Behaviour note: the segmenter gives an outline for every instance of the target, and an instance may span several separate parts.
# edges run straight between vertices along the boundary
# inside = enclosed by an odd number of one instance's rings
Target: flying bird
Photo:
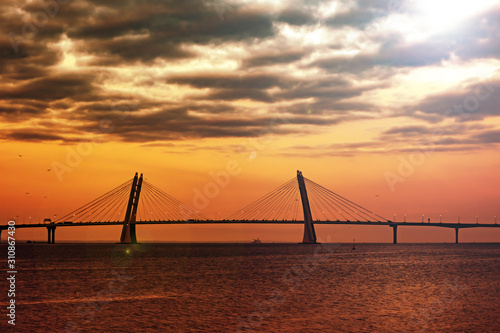
[[[47,171],[51,171],[51,168],[50,168],[48,169],[47,170]]]
[[[29,195],[29,192],[24,192],[28,195]]]
[[[19,158],[20,157],[24,156],[22,154],[18,154]]]

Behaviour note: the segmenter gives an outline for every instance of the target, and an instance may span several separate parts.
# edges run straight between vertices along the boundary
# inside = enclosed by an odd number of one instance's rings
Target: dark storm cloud
[[[104,58],[109,58],[113,61],[149,61],[158,57],[165,58],[179,58],[194,57],[193,53],[183,50],[182,44],[196,44],[219,43],[269,37],[274,34],[273,17],[265,8],[235,7],[224,15],[223,25],[211,1],[151,1],[77,1],[66,3],[51,2],[49,7],[45,1],[28,2],[24,4],[4,4],[6,14],[0,14],[0,28],[5,34],[0,41],[0,58],[24,58],[35,53],[43,53],[48,50],[43,42],[59,40],[65,34],[76,43],[80,50],[102,57],[96,63],[106,63]],[[13,11],[20,6],[22,11]],[[56,63],[58,58],[53,58]],[[28,15],[28,19],[22,15]]]
[[[203,44],[250,40],[268,37],[274,35],[273,21],[272,17],[265,8],[238,7],[223,16],[225,21],[221,22],[211,2],[207,1],[169,1],[160,3],[156,1],[148,1],[138,2],[133,1],[122,3],[105,3],[99,5],[112,10],[94,15],[94,20],[89,24],[68,28],[68,37],[87,42],[81,47],[100,56],[117,56],[124,60],[134,61],[138,60],[147,62],[158,57],[165,58],[188,58],[196,55],[182,49],[184,44]]]
[[[58,11],[53,12],[54,7],[42,7],[42,1],[24,2],[20,1],[10,2],[3,1],[0,5],[0,73],[3,79],[26,80],[46,75],[49,71],[48,67],[58,63],[61,59],[62,53],[52,48],[50,44],[59,41],[68,23],[61,20],[56,16]],[[48,8],[48,13],[43,9]]]
[[[277,86],[284,86],[287,84],[286,79],[275,75],[263,74],[249,74],[243,75],[225,74],[216,75],[218,74],[192,74],[190,75],[172,76],[167,79],[168,83],[186,84],[198,88],[229,89],[265,89]]]
[[[228,101],[232,101],[244,99],[249,99],[254,101],[271,103],[273,100],[272,96],[267,92],[256,89],[222,89],[215,92],[208,94],[207,96],[199,97],[199,99],[219,101],[220,100]]]
[[[268,102],[309,98],[316,98],[315,110],[322,104],[323,111],[336,109],[331,104],[347,98],[360,95],[365,91],[371,90],[382,86],[382,84],[369,86],[361,86],[355,87],[348,80],[337,78],[309,80],[310,79],[300,79],[292,77],[264,74],[230,75],[232,74],[218,75],[195,74],[186,76],[173,76],[168,79],[169,83],[183,84],[202,89],[207,88],[214,90],[206,95],[196,98],[207,100],[224,100],[229,101],[241,99],[249,99],[262,102]],[[272,94],[265,90],[272,88],[280,88],[280,91]],[[338,105],[345,110],[349,104]]]
[[[292,51],[277,53],[261,55],[250,57],[242,61],[242,68],[258,67],[265,66],[271,66],[292,63],[300,60],[307,56],[310,51],[304,51]]]
[[[302,80],[298,82],[291,88],[276,94],[275,98],[282,100],[287,100],[302,99],[314,97],[314,101],[307,103],[299,102],[287,107],[287,112],[298,114],[319,114],[342,115],[360,111],[375,113],[379,111],[377,107],[368,103],[347,101],[347,99],[362,95],[363,93],[383,87],[384,83],[369,85],[354,85],[347,79],[335,79]],[[352,115],[351,120],[360,119],[360,117]]]
[[[344,79],[330,78],[331,79],[311,80],[300,80],[289,89],[277,94],[280,97],[285,99],[308,98],[315,97],[322,98],[326,98],[331,101],[335,101],[360,95],[364,91],[374,89],[374,87],[355,86],[350,82]]]
[[[201,89],[205,88],[209,88],[215,91],[197,98],[207,100],[220,100],[231,101],[241,99],[249,99],[264,102],[272,102],[272,96],[265,90],[274,87],[286,88],[294,84],[287,78],[273,75],[261,74],[237,75],[216,75],[196,74],[194,75],[169,77],[168,82],[171,83],[182,84]]]
[[[349,12],[340,13],[328,19],[324,22],[328,25],[336,27],[351,26],[361,28],[368,24],[375,18],[373,10],[371,10],[368,8],[362,8],[364,9],[359,9],[348,11]]]
[[[101,116],[105,116],[115,110],[117,114],[121,112],[138,111],[142,108],[151,107],[154,105],[148,104],[147,106],[142,103],[146,103],[142,101],[140,105],[138,101],[131,100],[129,101],[124,101],[122,100],[118,102],[114,100],[107,101],[91,102],[89,103],[81,104],[74,109],[75,113],[82,114],[89,113],[93,115]]]
[[[310,13],[303,10],[293,9],[288,9],[281,12],[278,17],[277,21],[299,26],[302,25],[312,24],[317,21]]]
[[[92,83],[93,77],[87,74],[80,74],[67,74],[44,77],[39,79],[31,80],[25,83],[12,88],[6,88],[0,91],[0,99],[22,99],[47,100],[56,100],[70,97],[76,99],[86,95],[93,91]]]
[[[485,144],[496,143],[500,143],[500,130],[493,130],[491,131],[486,131],[482,133],[475,135],[474,138],[478,140],[480,142]]]
[[[260,130],[264,127],[269,125],[271,118],[246,119],[241,117],[229,118],[206,119],[201,117],[188,114],[187,110],[181,108],[177,108],[142,116],[132,115],[120,121],[116,121],[116,125],[111,134],[125,141],[144,142],[166,140],[179,140],[185,138],[224,137],[246,137],[257,136]],[[93,125],[79,128],[85,131],[92,131],[98,128],[97,123]]]
[[[31,104],[24,101],[17,102],[11,101],[0,106],[0,116],[2,120],[7,121],[12,123],[26,121],[33,117],[39,117],[46,113],[46,106],[38,105],[29,105]]]
[[[485,81],[483,82],[471,84],[460,91],[451,90],[445,93],[433,95],[425,98],[417,104],[408,108],[407,114],[411,116],[424,119],[432,122],[439,121],[449,117],[454,118],[458,121],[480,120],[486,117],[500,115],[500,81]],[[427,115],[432,118],[426,118]]]
[[[11,36],[0,34],[0,74],[4,79],[25,80],[34,78],[45,75],[49,73],[49,67],[58,63],[61,59],[61,53],[55,50],[50,49],[43,39],[30,40],[22,39],[17,39]],[[5,27],[0,27],[0,31],[4,31]],[[23,40],[22,43],[15,42]]]
[[[63,141],[67,140],[65,137],[58,135],[42,132],[33,131],[27,130],[14,130],[16,131],[11,131],[3,136],[4,139],[10,139],[20,141],[38,142],[47,141]]]
[[[187,103],[180,106],[173,103],[165,103],[148,100],[122,100],[117,102],[116,100],[109,100],[107,101],[86,103],[78,106],[69,116],[68,120],[78,120],[92,123],[94,125],[85,127],[87,128],[93,127],[97,129],[99,123],[104,120],[113,122],[113,126],[128,123],[128,117],[139,125],[144,120],[147,124],[151,124],[171,122],[178,120],[188,120],[196,118],[188,116],[188,112],[192,111],[198,114],[207,116],[214,115],[226,116],[235,114],[236,109],[233,105],[225,103]],[[147,112],[149,115],[143,115],[138,112]]]
[[[218,113],[202,104],[188,107],[182,106],[166,108],[157,112],[145,114],[130,113],[125,117],[108,114],[106,119],[112,123],[107,133],[119,140],[142,142],[168,140],[177,140],[189,138],[246,137],[256,137],[270,132],[278,134],[304,133],[304,128],[300,127],[292,128],[288,125],[303,125],[330,126],[348,120],[346,117],[325,117],[312,115],[291,117],[287,112],[273,116],[246,116],[240,113],[234,114],[231,107],[226,106],[228,113]],[[101,114],[91,113],[84,118],[86,125],[76,126],[77,131],[97,133],[101,132],[100,123],[102,119]],[[211,115],[209,118],[204,115]]]

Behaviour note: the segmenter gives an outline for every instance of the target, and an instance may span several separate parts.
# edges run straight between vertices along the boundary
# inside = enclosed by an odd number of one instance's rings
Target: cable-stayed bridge
[[[299,170],[296,176],[254,202],[240,209],[225,219],[213,220],[206,217],[195,209],[176,199],[144,179],[142,175],[135,174],[134,178],[118,186],[92,201],[54,221],[36,224],[16,224],[14,228],[47,228],[48,243],[55,243],[55,232],[57,227],[122,225],[120,243],[137,243],[136,226],[143,224],[229,224],[233,223],[244,224],[304,224],[303,244],[314,244],[317,240],[314,224],[364,225],[384,225],[393,228],[393,243],[397,244],[397,230],[400,226],[442,227],[455,229],[455,242],[458,243],[458,231],[462,228],[500,227],[499,224],[460,223],[443,223],[399,222],[391,221],[304,177]],[[0,225],[0,232],[8,229],[10,225]]]

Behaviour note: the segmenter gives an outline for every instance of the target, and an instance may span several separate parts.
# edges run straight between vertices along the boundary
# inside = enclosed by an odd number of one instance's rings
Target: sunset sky
[[[443,0],[271,1],[51,0],[20,1],[3,0],[0,5],[0,169],[2,185],[0,215],[3,224],[14,217],[19,224],[60,217],[132,178],[135,172],[143,173],[149,182],[192,207],[198,194],[231,164],[238,170],[201,211],[208,218],[224,218],[293,178],[299,169],[309,179],[391,220],[402,221],[405,213],[408,221],[427,220],[449,222],[472,222],[493,223],[500,212],[500,4],[493,0],[459,1]],[[302,226],[138,226],[139,241],[247,241],[259,237],[266,242],[299,242],[302,238]],[[393,234],[389,227],[316,226],[318,239],[331,241],[390,242]],[[56,241],[119,240],[120,227],[57,228]],[[399,228],[400,242],[454,242],[454,229],[426,228]],[[500,241],[500,229],[461,230],[460,241]],[[20,230],[15,236],[20,240],[46,240],[46,229]]]

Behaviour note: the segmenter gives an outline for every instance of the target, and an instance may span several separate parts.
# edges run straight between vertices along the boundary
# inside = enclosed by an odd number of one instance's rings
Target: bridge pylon
[[[138,179],[138,173],[136,172],[133,180],[128,202],[121,235],[120,242],[125,244],[129,244],[131,243],[136,244],[137,242],[135,220],[136,222],[136,217],[138,204],[142,185],[143,177],[143,173]]]
[[[303,208],[304,222],[304,234],[302,244],[316,244],[316,236],[310,207],[305,184],[303,176],[301,171],[297,170],[297,177],[300,193]]]

